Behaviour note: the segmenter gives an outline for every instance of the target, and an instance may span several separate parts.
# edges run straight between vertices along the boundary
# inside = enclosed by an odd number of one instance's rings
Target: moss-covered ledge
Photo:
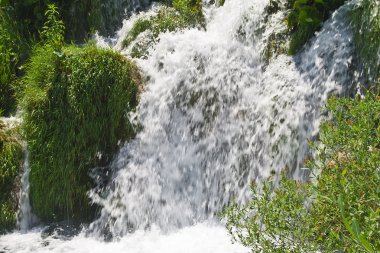
[[[164,32],[171,32],[179,29],[183,29],[191,27],[204,27],[204,18],[202,10],[202,0],[165,0],[158,2],[163,2],[163,5],[156,15],[149,17],[143,17],[137,20],[136,21],[131,29],[127,34],[123,42],[123,47],[126,48],[132,45],[131,56],[134,57],[141,57],[145,55],[148,47],[157,40],[157,37]],[[149,37],[147,42],[133,44],[137,37],[144,32],[149,32]]]
[[[51,46],[47,45],[36,49],[28,67],[26,76],[23,80],[24,90],[21,101],[21,106],[23,110],[23,131],[29,148],[31,169],[30,178],[30,196],[33,212],[43,221],[47,222],[65,220],[84,222],[90,221],[95,215],[96,207],[91,204],[86,192],[94,187],[93,180],[89,177],[89,173],[92,168],[107,168],[118,149],[120,144],[129,139],[134,137],[134,130],[127,114],[137,106],[140,77],[134,64],[116,52],[106,49],[99,49],[92,45],[88,45],[82,48],[74,46],[63,47],[58,51]]]

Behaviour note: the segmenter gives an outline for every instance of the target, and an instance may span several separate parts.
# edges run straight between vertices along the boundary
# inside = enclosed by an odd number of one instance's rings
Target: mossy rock
[[[30,195],[33,212],[43,221],[47,222],[65,220],[72,220],[80,222],[90,221],[95,215],[96,207],[90,204],[90,200],[86,193],[95,185],[89,175],[90,170],[94,168],[102,168],[106,170],[118,149],[120,144],[129,139],[134,137],[134,130],[127,114],[136,107],[140,77],[134,64],[116,52],[105,49],[99,49],[91,45],[81,48],[73,46],[64,47],[58,52],[49,46],[37,48],[28,67],[26,76],[23,81],[24,85],[24,92],[21,104],[23,111],[23,128],[29,149],[31,170],[30,179]]]
[[[191,27],[204,26],[204,17],[202,11],[202,0],[175,0],[171,1],[163,1],[167,6],[162,7],[157,14],[151,17],[137,19],[132,28],[127,35],[123,42],[123,47],[128,47],[135,41],[138,36],[144,32],[149,32],[148,41],[144,43],[138,42],[133,46],[131,55],[134,57],[139,57],[144,56],[148,47],[153,43],[154,43],[159,35],[164,32],[171,32],[179,29],[183,29]]]
[[[261,58],[263,65],[264,63],[264,68],[274,59],[279,55],[283,54],[287,54],[289,47],[288,43],[289,39],[289,32],[285,25],[281,30],[277,29],[273,31],[265,38],[264,43],[265,46],[261,52]],[[265,8],[265,12],[263,20],[265,25],[257,29],[257,33],[263,33],[263,28],[274,22],[279,22],[275,19],[279,18],[274,15],[280,12],[286,12],[288,7],[285,3],[275,0],[270,2],[270,4]],[[285,14],[282,18],[286,19]]]
[[[15,227],[18,207],[18,200],[20,187],[19,186],[19,176],[22,165],[22,148],[18,140],[16,129],[9,129],[0,119],[0,234],[9,231]]]

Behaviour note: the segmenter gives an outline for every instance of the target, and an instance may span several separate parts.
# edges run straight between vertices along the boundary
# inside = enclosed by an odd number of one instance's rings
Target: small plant
[[[46,21],[42,29],[43,29],[41,33],[42,41],[46,44],[50,45],[57,49],[58,49],[63,46],[64,42],[64,33],[65,27],[62,20],[59,19],[59,15],[58,8],[53,4],[49,4],[48,7],[47,11],[45,13]]]

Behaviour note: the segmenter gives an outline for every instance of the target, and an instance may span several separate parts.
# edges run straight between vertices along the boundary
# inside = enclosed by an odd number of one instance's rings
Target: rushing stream
[[[345,17],[352,6],[352,1],[339,9],[325,24],[321,31],[300,54],[295,57],[280,55],[264,67],[261,55],[270,34],[284,28],[283,12],[268,21],[264,19],[265,8],[270,0],[226,0],[225,6],[218,8],[211,6],[205,9],[207,25],[206,30],[192,29],[181,32],[162,34],[158,43],[151,48],[148,57],[136,61],[147,80],[138,109],[132,116],[142,129],[135,139],[121,149],[113,164],[113,174],[111,182],[101,193],[95,191],[91,193],[92,199],[102,207],[101,217],[92,223],[89,230],[68,241],[53,237],[42,238],[38,229],[24,233],[15,233],[0,237],[0,251],[21,252],[122,252],[140,253],[171,252],[211,253],[246,252],[250,251],[232,242],[215,215],[232,199],[243,202],[249,197],[250,182],[275,174],[287,168],[296,177],[302,177],[304,159],[311,155],[307,142],[317,135],[324,104],[331,93],[351,93],[354,81],[352,35]],[[121,40],[131,26],[130,21],[125,21],[124,26],[116,39],[115,48],[119,48]],[[98,237],[108,233],[119,239],[109,243],[102,242]]]

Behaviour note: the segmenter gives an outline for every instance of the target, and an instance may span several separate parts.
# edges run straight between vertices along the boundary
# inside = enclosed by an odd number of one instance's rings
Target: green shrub
[[[59,15],[58,8],[53,4],[49,5],[48,4],[48,8],[46,12],[45,11],[46,20],[41,33],[42,41],[43,43],[51,46],[57,50],[58,50],[63,46],[64,42],[64,33],[65,27],[62,20],[59,19]]]
[[[195,27],[196,25],[203,24],[202,2],[199,0],[174,0],[170,3],[171,7],[164,7],[159,10],[158,14],[150,18],[142,18],[137,20],[132,28],[127,35],[123,42],[123,46],[127,47],[136,39],[139,34],[148,30],[152,32],[152,39],[154,42],[161,32],[174,31],[177,29],[183,29],[187,27]],[[143,55],[144,50],[138,49],[134,49],[137,53],[133,56],[139,56]]]
[[[309,39],[314,35],[315,31],[319,29],[322,22],[329,18],[332,12],[342,5],[346,0],[319,0],[315,1],[303,0],[290,0],[288,5],[291,9],[287,17],[287,21],[288,27],[291,33],[291,38],[289,46],[289,54],[293,55],[298,52]]]
[[[18,181],[17,179],[19,175],[22,161],[22,150],[21,146],[17,140],[16,135],[14,130],[7,130],[0,119],[0,233],[8,231],[14,228],[16,224],[16,216],[18,205],[18,193],[19,189],[17,185]]]
[[[266,252],[264,253],[276,252],[280,253],[287,252],[311,252],[316,249],[313,241],[309,241],[310,237],[309,222],[308,212],[305,208],[305,201],[309,195],[311,190],[310,185],[288,179],[284,173],[277,188],[272,180],[264,181],[261,189],[252,183],[252,188],[253,197],[250,203],[241,207],[235,203],[224,209],[221,216],[227,219],[226,225],[228,232],[232,235],[234,240],[240,242],[245,246],[251,248],[252,252]]]
[[[59,52],[48,44],[36,49],[27,70],[27,74],[23,80],[25,88],[22,101],[23,115],[23,127],[29,150],[31,170],[30,179],[31,187],[30,191],[32,207],[34,211],[42,220],[47,221],[69,219],[89,221],[94,216],[94,208],[90,205],[86,192],[94,186],[88,175],[90,169],[97,167],[107,167],[118,148],[118,143],[133,137],[134,131],[126,114],[137,105],[137,93],[139,78],[135,66],[119,54],[110,50],[98,49],[94,46],[89,45],[82,48],[73,46],[63,47]]]
[[[313,209],[312,216],[316,217],[314,233],[317,238],[330,249],[342,249],[352,252],[358,252],[362,251],[373,252],[370,248],[380,250],[380,244],[380,152],[380,102],[378,97],[369,94],[363,99],[334,99],[330,100],[328,108],[331,113],[332,120],[322,125],[321,130],[321,141],[325,147],[319,149],[318,163],[313,164],[322,172],[318,179],[317,196]]]
[[[315,161],[309,164],[315,173],[315,183],[302,183],[296,182],[283,176],[278,187],[273,192],[273,185],[265,182],[261,191],[253,187],[254,196],[248,205],[241,207],[235,204],[224,210],[224,215],[227,219],[227,228],[235,239],[252,248],[253,252],[314,252],[318,250],[322,252],[334,252],[338,250],[345,252],[375,252],[380,250],[380,128],[380,97],[369,93],[364,99],[332,98],[327,107],[332,119],[322,124],[320,132],[320,140],[322,145],[318,145],[318,154]]]
[[[378,1],[374,0],[363,0],[359,6],[353,11],[352,16],[352,20],[354,32],[354,40],[358,54],[363,70],[365,76],[368,80],[369,84],[370,83],[374,82],[377,77],[380,76],[380,6]]]

